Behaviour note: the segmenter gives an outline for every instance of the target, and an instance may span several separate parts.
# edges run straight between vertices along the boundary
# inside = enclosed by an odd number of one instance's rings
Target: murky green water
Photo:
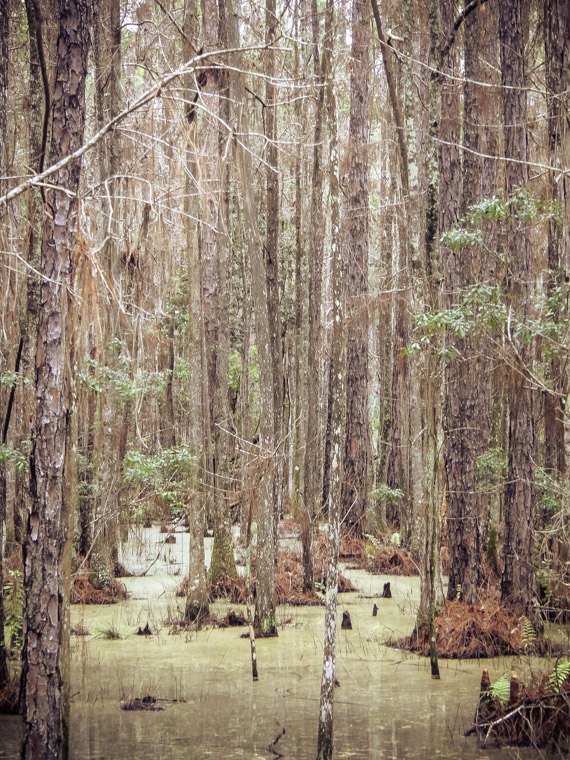
[[[260,680],[252,683],[249,642],[240,638],[241,629],[212,630],[190,635],[169,635],[168,618],[176,615],[175,587],[181,578],[165,573],[166,564],[157,562],[158,576],[126,579],[131,597],[120,606],[72,608],[72,623],[87,626],[90,636],[73,638],[71,760],[142,760],[276,758],[267,748],[284,728],[285,732],[275,747],[286,759],[309,760],[315,759],[324,615],[323,608],[279,608],[280,630],[278,639],[257,641]],[[412,629],[418,594],[418,579],[375,577],[348,571],[361,593],[341,596],[340,608],[351,612],[353,630],[339,632],[337,672],[340,686],[335,693],[335,758],[344,758],[507,758],[520,756],[515,750],[480,751],[473,737],[465,739],[463,733],[471,724],[483,663],[442,661],[441,682],[431,681],[428,662],[380,645],[390,635],[404,635]],[[18,757],[19,719],[0,717],[0,759],[13,760]],[[164,700],[181,700],[158,712],[128,712],[120,709],[120,701],[150,694]],[[511,667],[511,663],[494,661],[486,664],[496,676]],[[391,580],[393,599],[387,600],[377,598],[385,580]],[[118,630],[123,638],[109,641],[99,634],[109,626]],[[147,638],[133,635],[146,621],[157,634]],[[378,617],[372,617],[373,601],[379,605]]]

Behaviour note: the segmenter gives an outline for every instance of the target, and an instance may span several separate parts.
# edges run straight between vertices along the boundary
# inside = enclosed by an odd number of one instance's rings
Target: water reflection
[[[258,640],[259,682],[252,683],[248,640],[240,638],[241,629],[211,630],[189,635],[170,635],[168,620],[176,616],[178,601],[173,593],[181,578],[170,573],[168,556],[154,565],[155,576],[124,579],[131,597],[120,606],[72,608],[73,625],[81,623],[91,631],[87,638],[73,638],[71,736],[71,760],[140,760],[276,758],[267,748],[285,728],[276,747],[283,756],[295,760],[314,760],[322,657],[323,608],[279,608],[280,631],[278,639]],[[340,632],[338,664],[339,687],[335,695],[335,757],[357,760],[384,758],[499,758],[498,751],[479,751],[474,738],[463,739],[463,732],[470,727],[483,664],[475,662],[440,662],[442,681],[431,681],[428,662],[381,646],[387,635],[404,635],[412,629],[418,596],[418,579],[390,578],[393,599],[379,599],[386,578],[346,570],[361,594],[341,595],[340,609],[349,609],[354,630]],[[4,718],[0,720],[0,760],[15,760],[18,756],[18,719]],[[150,694],[165,700],[178,700],[159,712],[127,712],[120,709],[120,701]],[[147,638],[133,635],[146,621],[157,634]],[[123,638],[109,641],[99,634],[112,626]],[[503,661],[489,665],[495,674],[510,669],[511,664]],[[499,757],[530,757],[530,753],[502,750]],[[371,616],[374,600],[379,606],[378,617]]]

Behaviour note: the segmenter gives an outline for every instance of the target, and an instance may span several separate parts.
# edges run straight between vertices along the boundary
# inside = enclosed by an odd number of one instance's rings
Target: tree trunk
[[[476,604],[482,579],[482,554],[488,502],[477,483],[477,460],[487,447],[490,435],[490,383],[491,369],[482,340],[469,337],[450,340],[449,349],[457,354],[446,367],[445,452],[447,483],[447,520],[450,556],[448,599],[460,598],[468,604]],[[481,87],[473,82],[484,81],[486,74],[478,56],[485,29],[479,8],[465,19],[465,66],[463,138],[467,149],[463,156],[463,202],[461,211],[466,215],[470,206],[482,200],[481,189],[482,160],[479,156],[479,118],[478,103]],[[448,309],[460,305],[466,289],[486,280],[492,269],[482,248],[474,245],[446,251],[446,291],[448,295]],[[441,184],[457,208],[458,189],[442,179]],[[454,134],[442,133],[442,139],[456,144],[459,139],[459,125],[457,121]],[[447,232],[457,219],[457,215],[440,232]],[[455,166],[449,174],[459,177],[460,173]]]
[[[418,437],[421,427],[414,429],[413,398],[419,391],[414,382],[416,374],[412,359],[405,353],[410,342],[413,287],[412,267],[418,246],[419,234],[418,173],[416,150],[417,111],[418,105],[414,82],[413,60],[418,56],[413,41],[416,36],[413,29],[415,10],[413,0],[406,0],[404,4],[404,47],[406,55],[402,63],[401,86],[403,108],[399,110],[396,94],[396,83],[390,81],[395,77],[392,66],[386,62],[392,53],[383,47],[382,54],[386,57],[385,68],[395,125],[399,133],[399,167],[402,202],[396,210],[398,227],[397,290],[395,297],[392,388],[392,423],[387,468],[387,485],[402,492],[398,510],[387,511],[388,520],[398,521],[403,541],[408,548],[417,545],[413,535],[414,516],[413,451],[419,445]],[[380,42],[384,39],[380,15],[374,13]],[[401,124],[399,111],[403,111]]]
[[[0,177],[7,176],[7,107],[8,85],[8,48],[9,38],[8,15],[8,0],[0,0]],[[5,613],[4,608],[3,560],[4,546],[4,525],[6,518],[6,463],[2,452],[0,456],[0,691],[8,681],[8,662],[4,634]],[[6,212],[6,208],[0,208],[0,245],[2,250],[6,250],[3,228],[3,217]],[[0,408],[4,410],[8,390],[2,387],[0,391]],[[5,192],[4,182],[0,180],[0,196]],[[2,435],[2,447],[6,443]],[[5,372],[5,366],[0,367]]]
[[[340,518],[343,430],[343,419],[345,411],[345,373],[343,357],[344,343],[344,316],[341,249],[340,244],[339,171],[337,133],[336,101],[329,52],[332,47],[334,20],[334,9],[333,0],[327,0],[323,65],[327,99],[327,121],[329,130],[331,226],[332,287],[331,386],[332,397],[331,414],[331,446],[330,489],[327,513],[328,521],[328,536],[324,642],[318,731],[317,760],[333,760],[333,712],[336,658],[338,568],[338,558],[340,538]]]
[[[570,35],[570,5],[562,0],[554,0],[545,4],[545,53],[549,151],[549,164],[554,167],[567,166],[569,146],[567,115],[569,99],[568,90],[570,83],[570,48],[568,42]],[[545,471],[557,481],[566,474],[566,451],[564,443],[564,421],[569,379],[563,367],[563,360],[558,352],[554,352],[550,360],[548,374],[550,387],[544,399]],[[548,239],[548,267],[547,294],[552,297],[557,289],[564,285],[564,278],[568,270],[568,246],[570,239],[568,224],[570,217],[570,181],[565,174],[557,175],[552,170],[548,175],[549,194],[552,201],[561,206],[562,222],[553,219],[549,220]],[[559,308],[554,307],[553,318],[556,323],[560,320]]]
[[[188,289],[189,337],[189,353],[192,372],[189,385],[191,418],[190,439],[191,450],[197,455],[203,441],[202,385],[204,358],[202,329],[199,264],[196,224],[189,220],[199,219],[198,199],[193,178],[198,175],[194,150],[196,125],[193,114],[187,105],[186,111],[187,123],[187,138],[185,154],[186,172],[184,209],[186,216],[186,242],[189,279]],[[199,619],[208,614],[209,608],[205,568],[204,532],[206,527],[205,498],[199,483],[199,476],[193,473],[193,486],[188,495],[188,518],[190,534],[190,548],[188,582],[185,611],[186,621]],[[184,33],[183,60],[188,61],[192,56],[193,43],[197,35],[196,23],[197,15],[196,0],[186,0],[184,7]],[[184,82],[186,102],[191,103],[194,96],[194,76],[188,75]]]
[[[63,577],[68,536],[65,523],[66,499],[64,474],[66,453],[66,438],[70,399],[70,375],[68,346],[72,339],[69,316],[73,253],[77,224],[76,194],[79,186],[80,162],[76,160],[52,176],[53,186],[46,190],[47,212],[44,225],[41,272],[43,276],[37,341],[36,410],[33,431],[31,463],[32,502],[29,514],[24,552],[25,630],[22,677],[24,724],[22,755],[23,760],[56,760],[64,756],[64,719],[66,707],[63,699],[66,641]],[[59,0],[55,7],[59,24],[55,81],[51,114],[52,132],[49,161],[54,163],[77,149],[82,143],[85,118],[85,87],[91,16],[91,5],[83,0]]]
[[[311,215],[309,293],[308,317],[309,323],[307,398],[307,426],[304,468],[304,508],[302,517],[303,571],[303,590],[308,591],[313,590],[313,537],[315,522],[319,520],[317,501],[321,495],[318,461],[320,435],[319,414],[320,363],[321,299],[324,226],[322,197],[323,193],[322,156],[322,130],[324,95],[324,88],[321,70],[318,19],[316,0],[313,0],[312,14],[313,52],[315,83],[317,88],[315,121],[313,141],[313,172],[311,194]]]
[[[352,38],[350,92],[350,116],[345,195],[343,242],[343,257],[346,274],[347,307],[346,320],[348,332],[347,355],[347,402],[342,504],[341,509],[342,515],[358,536],[364,532],[368,499],[370,450],[368,408],[368,257],[369,253],[368,218],[369,214],[368,183],[368,142],[369,134],[368,111],[369,29],[369,7],[366,0],[352,0]]]
[[[526,373],[531,363],[531,348],[522,339],[507,335],[509,343],[509,381],[508,388],[510,407],[508,469],[505,508],[506,531],[504,549],[504,566],[501,589],[502,600],[528,606],[532,597],[534,532],[534,472],[535,453],[533,395]],[[512,312],[516,320],[524,326],[528,318],[530,307],[531,251],[526,222],[517,212],[518,204],[515,195],[519,189],[524,191],[528,182],[527,145],[526,56],[525,47],[528,30],[523,11],[524,0],[506,0],[499,5],[499,22],[503,100],[505,167],[505,187],[507,196],[511,201],[510,224],[507,235],[508,252],[511,264],[509,293]]]
[[[276,7],[276,0],[267,0],[265,12],[265,41],[267,45],[265,71],[266,78],[265,109],[266,136],[268,141],[266,183],[266,235],[264,248],[267,285],[267,309],[270,326],[271,342],[269,346],[272,361],[273,403],[275,459],[274,465],[275,469],[273,479],[275,516],[273,522],[275,551],[277,551],[277,525],[282,513],[283,475],[283,458],[281,454],[281,441],[283,433],[283,345],[280,309],[279,280],[279,166],[277,140],[277,87],[272,79],[276,74],[275,42],[277,33],[278,17]]]
[[[257,637],[277,636],[275,613],[275,586],[274,475],[275,457],[273,357],[271,349],[272,335],[268,307],[267,278],[261,238],[259,231],[251,184],[252,171],[250,167],[249,154],[240,142],[237,147],[237,158],[243,195],[244,218],[251,271],[252,295],[259,366],[259,442],[258,455],[261,460],[261,475],[258,494],[258,520],[256,586],[256,603],[254,621],[254,630]],[[244,132],[245,118],[241,115],[240,132]],[[243,97],[239,96],[238,102],[243,105]]]

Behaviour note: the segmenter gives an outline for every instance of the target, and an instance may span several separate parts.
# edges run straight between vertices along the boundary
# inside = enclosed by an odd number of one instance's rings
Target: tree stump
[[[392,598],[392,595],[390,587],[390,582],[386,582],[385,584],[384,582],[382,597],[385,598]]]
[[[352,625],[350,615],[348,611],[343,611],[343,616],[341,625],[341,629],[352,629]]]

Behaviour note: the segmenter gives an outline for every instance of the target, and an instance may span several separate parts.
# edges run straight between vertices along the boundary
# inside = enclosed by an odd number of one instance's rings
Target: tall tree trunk
[[[346,322],[348,330],[347,357],[347,404],[342,503],[341,508],[342,514],[358,536],[364,532],[369,488],[370,439],[368,405],[368,257],[369,239],[368,230],[369,208],[368,183],[368,142],[369,134],[368,111],[369,27],[370,10],[366,0],[352,0],[352,30],[349,137],[346,160],[346,178],[343,237],[343,255],[346,271],[347,305]]]
[[[8,0],[0,0],[0,177],[7,176],[7,117],[8,77],[8,46],[9,38],[8,15]],[[0,691],[8,681],[8,662],[4,634],[5,613],[4,608],[3,561],[4,545],[4,526],[6,518],[6,463],[4,457],[0,455]],[[2,250],[6,250],[3,228],[3,215],[8,212],[4,206],[0,211],[0,246]],[[4,411],[7,396],[6,389],[0,387],[0,408]],[[0,180],[0,197],[4,191],[4,182]],[[1,445],[5,444],[4,436],[2,435]]]
[[[508,469],[505,508],[506,531],[504,549],[504,566],[501,589],[502,600],[528,606],[532,597],[534,532],[535,454],[533,395],[527,375],[532,356],[530,346],[521,339],[508,335],[510,357],[508,394],[510,407]],[[518,213],[517,190],[525,191],[528,181],[526,62],[525,44],[528,33],[523,10],[524,0],[504,0],[499,7],[499,26],[503,93],[504,149],[507,162],[505,168],[505,187],[507,196],[511,201],[511,213],[507,241],[510,264],[510,307],[516,320],[523,325],[528,320],[530,307],[531,251],[526,222]]]
[[[476,603],[482,579],[482,555],[490,501],[477,484],[477,460],[487,448],[490,435],[490,413],[491,369],[484,340],[468,337],[455,339],[450,347],[457,355],[446,367],[445,455],[447,479],[448,530],[450,557],[448,599],[456,599],[459,590],[462,600],[469,604]],[[486,8],[481,7],[465,19],[465,67],[463,137],[466,149],[463,156],[463,194],[462,213],[467,214],[470,206],[482,200],[484,191],[493,191],[493,187],[483,180],[484,165],[481,155],[480,135],[482,131],[479,104],[484,96],[482,87],[475,82],[485,81],[486,72],[481,60],[488,29]],[[493,273],[493,264],[479,245],[447,250],[446,287],[449,308],[459,305],[465,292],[469,287],[489,280]],[[451,142],[459,139],[456,135],[442,138]]]
[[[265,109],[266,136],[268,141],[267,156],[266,191],[266,235],[264,248],[267,283],[267,308],[271,334],[270,348],[273,368],[273,390],[274,444],[276,448],[275,472],[273,477],[274,489],[274,547],[277,552],[277,525],[282,513],[283,475],[283,458],[280,453],[283,430],[283,347],[279,287],[279,162],[277,142],[277,89],[274,80],[276,73],[276,53],[274,47],[277,33],[278,19],[275,0],[267,0],[265,12],[265,42],[268,47],[266,51],[265,73],[266,77]]]
[[[268,294],[266,264],[263,253],[263,245],[257,222],[257,215],[251,183],[252,173],[249,153],[244,146],[243,137],[236,147],[237,161],[243,198],[244,224],[250,261],[252,300],[259,367],[259,435],[258,453],[261,463],[261,474],[257,498],[258,514],[256,585],[256,601],[254,621],[254,630],[257,637],[277,636],[277,629],[275,615],[275,534],[274,483],[275,461],[274,394],[272,340],[272,329],[268,308]],[[246,121],[243,111],[245,104],[243,85],[240,81],[237,98],[240,110],[238,132],[247,134]]]
[[[294,510],[301,509],[302,503],[304,437],[305,429],[302,423],[305,404],[305,386],[304,379],[305,355],[304,328],[304,313],[305,279],[303,275],[305,247],[303,229],[303,197],[302,193],[304,174],[304,164],[303,159],[304,147],[303,138],[307,107],[304,99],[299,98],[295,100],[295,118],[298,124],[297,142],[294,167],[295,185],[295,214],[294,219],[295,231],[294,300],[295,306],[294,329],[294,388],[292,421],[293,431],[292,481]],[[303,49],[302,38],[306,18],[304,0],[296,0],[294,11],[295,37],[299,40],[294,49],[294,74],[297,78],[301,76],[301,54]]]
[[[414,82],[413,61],[417,56],[414,44],[413,20],[415,16],[415,5],[413,0],[406,0],[404,4],[404,44],[406,55],[402,63],[401,84],[403,108],[399,108],[396,92],[395,72],[389,62],[393,51],[382,48],[385,70],[394,120],[398,133],[400,180],[402,201],[397,210],[398,233],[397,284],[395,300],[392,387],[392,422],[390,444],[387,467],[387,485],[402,492],[398,513],[387,513],[390,520],[399,519],[400,531],[404,542],[409,549],[418,543],[413,539],[414,527],[413,449],[418,446],[417,434],[419,429],[414,432],[413,415],[414,396],[420,390],[412,385],[415,374],[413,362],[405,351],[410,344],[413,285],[412,266],[418,246],[419,223],[411,224],[419,216],[418,193],[418,173],[415,140],[417,128],[417,99]],[[378,35],[381,43],[385,39],[379,12],[374,11]]]
[[[41,271],[43,276],[37,340],[36,411],[33,430],[31,465],[32,502],[29,514],[24,552],[25,630],[22,677],[24,724],[22,755],[23,760],[59,760],[65,753],[65,706],[63,698],[65,665],[66,637],[63,578],[65,554],[67,545],[65,483],[66,443],[70,398],[70,375],[68,343],[71,339],[69,314],[73,253],[77,223],[77,206],[76,195],[79,185],[80,161],[74,161],[52,176],[53,186],[46,190],[47,212],[44,225]],[[82,144],[85,118],[85,87],[91,18],[91,5],[83,0],[59,0],[55,5],[59,30],[51,119],[52,134],[49,161],[53,164],[76,150]]]
[[[188,107],[194,96],[192,75],[187,75],[184,80],[187,125],[185,157],[186,171],[184,211],[186,215],[186,242],[189,279],[189,352],[192,371],[190,386],[190,403],[191,415],[190,446],[197,457],[204,438],[203,428],[202,395],[204,356],[202,333],[200,282],[200,270],[198,258],[198,232],[192,220],[199,218],[198,200],[194,179],[198,174],[194,150],[196,139],[196,124],[193,111]],[[190,533],[190,547],[188,585],[185,612],[185,620],[197,620],[209,613],[205,568],[204,531],[206,526],[204,494],[199,486],[199,476],[193,473],[193,487],[188,496],[188,517]],[[183,61],[191,60],[195,41],[198,37],[196,0],[185,0],[183,29],[184,33]]]
[[[309,292],[309,303],[308,312],[309,326],[307,396],[307,426],[304,467],[304,507],[302,521],[303,567],[303,587],[306,592],[313,589],[313,536],[315,520],[318,520],[317,501],[321,495],[318,461],[320,434],[319,415],[321,302],[324,225],[322,196],[323,192],[322,157],[322,130],[324,95],[324,87],[321,69],[318,16],[316,0],[313,0],[312,11],[313,53],[315,84],[317,88],[315,121],[313,141],[313,172],[311,194],[311,214]]]
[[[334,12],[333,0],[327,0],[323,65],[326,90],[327,120],[329,132],[332,281],[331,389],[332,393],[331,418],[331,455],[329,499],[327,507],[328,531],[325,624],[318,732],[317,760],[333,760],[333,714],[336,656],[338,568],[338,558],[340,538],[340,513],[343,437],[343,420],[345,412],[345,370],[343,357],[344,345],[344,299],[342,277],[342,255],[340,243],[340,198],[336,102],[330,52],[333,42]]]
[[[544,4],[545,14],[545,52],[549,153],[549,164],[556,168],[566,165],[570,151],[570,142],[567,116],[569,99],[568,91],[570,84],[570,5],[562,0],[553,0]],[[550,359],[548,372],[550,387],[544,400],[545,470],[557,481],[566,474],[566,452],[564,442],[564,422],[566,402],[568,394],[568,379],[559,353],[554,353]],[[552,201],[561,205],[562,221],[550,219],[548,234],[548,273],[547,290],[549,295],[554,295],[556,289],[563,285],[569,262],[568,247],[570,240],[568,225],[570,218],[570,181],[564,173],[558,176],[552,170],[548,176],[549,191]],[[559,312],[555,309],[553,319],[559,321]]]
[[[31,439],[31,421],[34,409],[35,355],[36,334],[40,294],[40,281],[35,272],[39,272],[41,259],[41,240],[43,216],[43,204],[41,188],[31,188],[27,195],[27,216],[29,224],[27,247],[27,261],[33,269],[27,272],[26,283],[26,294],[20,310],[20,333],[23,343],[21,372],[26,381],[22,387],[22,408],[18,436],[22,441]],[[37,173],[43,169],[47,135],[46,125],[49,114],[49,88],[44,51],[40,5],[36,0],[26,0],[26,9],[30,60],[29,65],[29,166]],[[18,471],[16,475],[16,498],[14,502],[14,512],[15,542],[20,546],[23,541],[23,515],[27,511],[29,499],[29,473]]]
[[[214,581],[222,577],[236,577],[237,573],[233,552],[228,503],[226,495],[231,490],[230,459],[230,419],[228,389],[229,365],[229,315],[228,264],[230,243],[229,232],[230,212],[229,205],[230,165],[224,158],[226,135],[218,135],[217,150],[213,154],[208,175],[209,196],[206,202],[215,206],[212,190],[219,183],[217,208],[214,216],[207,217],[207,223],[216,229],[216,234],[204,227],[204,236],[214,235],[209,256],[214,256],[212,277],[213,287],[204,287],[204,303],[211,299],[214,305],[207,310],[214,312],[215,326],[215,341],[213,345],[207,344],[208,350],[214,354],[215,360],[213,383],[210,387],[211,405],[212,439],[214,443],[214,497],[215,509],[214,544],[209,578]],[[221,118],[226,124],[230,122],[230,102],[229,73],[221,71],[218,75],[219,96],[215,94]],[[228,49],[228,9],[224,0],[219,1],[217,40],[218,49]],[[214,8],[204,6],[204,16],[216,15]],[[210,110],[214,113],[216,107],[210,98]],[[216,138],[214,125],[205,128],[214,131],[213,137]]]

